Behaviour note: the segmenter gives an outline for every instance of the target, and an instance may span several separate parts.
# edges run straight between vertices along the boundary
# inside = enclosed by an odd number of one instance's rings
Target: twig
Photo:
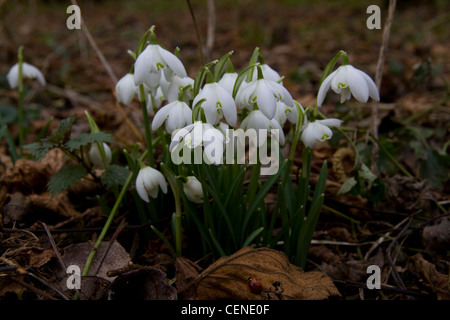
[[[123,218],[121,222],[119,225],[116,230],[113,234],[110,240],[103,256],[104,257],[102,257],[97,269],[94,274],[94,275],[98,274],[101,267],[112,245],[122,231],[125,224],[125,220]]]
[[[207,0],[208,20],[207,31],[206,48],[206,52],[205,54],[207,59],[210,60],[212,59],[212,52],[214,44],[215,33],[216,21],[216,17],[215,0]]]
[[[60,263],[61,267],[63,270],[65,272],[67,268],[61,256],[58,248],[50,232],[50,231],[45,223],[41,223],[49,239],[51,245],[55,253],[59,263]]]
[[[380,48],[375,78],[375,84],[380,92],[384,64],[390,35],[390,32],[396,5],[396,0],[389,0],[388,16],[386,20],[383,32],[382,38],[382,42]],[[378,138],[378,110],[379,106],[377,102],[372,110],[372,117],[373,133],[376,138]],[[376,175],[378,171],[377,168],[378,146],[374,144],[372,152],[372,166]]]
[[[105,69],[112,81],[114,85],[116,84],[118,80],[113,71],[111,67],[105,58],[103,54],[97,45],[85,23],[81,16],[80,18],[83,32],[99,58]],[[77,5],[77,1],[75,0],[71,0],[71,1],[73,5]]]
[[[58,300],[58,299],[37,288],[32,285],[25,282],[24,281],[13,276],[14,277],[10,277],[9,279],[26,288],[34,292],[38,295],[43,297],[49,300]]]
[[[380,286],[380,290],[383,291],[389,292],[398,293],[411,296],[425,297],[429,296],[420,292],[413,291],[406,289],[401,289],[388,285],[381,284]],[[367,289],[367,284],[365,283],[353,281],[334,280],[332,281],[336,284],[342,285],[346,287],[354,287],[358,288]]]
[[[194,26],[195,31],[197,40],[198,43],[200,56],[202,65],[203,65],[206,63],[205,58],[203,51],[203,47],[200,34],[193,9],[190,0],[186,0],[187,4],[188,5],[192,20],[193,20]]]
[[[395,281],[396,281],[397,285],[401,287],[404,290],[406,290],[406,287],[398,272],[391,255],[392,249],[394,246],[398,241],[405,233],[409,228],[413,220],[413,219],[412,215],[408,220],[406,225],[394,239],[389,246],[386,251],[386,256],[388,261],[391,266],[392,273]]]

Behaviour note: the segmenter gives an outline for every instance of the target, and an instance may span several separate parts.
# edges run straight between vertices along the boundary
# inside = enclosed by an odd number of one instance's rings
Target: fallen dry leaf
[[[202,269],[196,264],[190,260],[186,258],[182,257],[178,257],[175,262],[176,274],[176,281],[178,289],[178,294],[182,296],[184,300],[185,299],[195,298],[195,286],[191,285],[197,280],[199,275]]]
[[[318,271],[305,272],[300,268],[290,263],[286,255],[278,251],[266,248],[254,249],[250,247],[245,247],[231,256],[221,258],[200,274],[197,290],[197,295],[199,300],[215,299],[262,300],[275,299],[298,300],[321,300],[339,296],[340,294],[329,277]],[[258,278],[262,285],[262,290],[258,293],[251,292],[247,282],[250,277]]]
[[[55,251],[51,248],[43,250],[32,249],[27,252],[28,258],[29,256],[28,262],[30,267],[38,268],[44,265],[48,262],[55,256]]]
[[[21,159],[17,160],[14,166],[8,168],[2,176],[0,180],[3,185],[7,187],[9,193],[20,192],[24,194],[39,193],[45,192],[47,188],[47,184],[48,180],[55,172],[59,171],[64,163],[64,153],[58,149],[51,149],[41,162],[31,160]]]
[[[435,261],[441,260],[445,260],[449,261],[448,253],[448,249],[450,245],[450,220],[447,218],[445,218],[435,225],[425,227],[422,234],[424,243],[427,250]]]
[[[129,255],[123,247],[115,240],[111,245],[109,241],[103,241],[97,251],[96,255],[90,268],[88,275],[98,276],[110,281],[114,278],[112,278],[107,276],[107,272],[110,270],[121,268],[127,265],[131,259]],[[64,248],[63,261],[66,266],[73,265],[78,265],[82,271],[85,264],[86,260],[92,249],[92,245],[88,243],[79,243]]]
[[[115,279],[111,285],[110,294],[109,299],[114,300],[177,300],[177,292],[175,288],[167,283],[166,274],[162,271],[156,268],[140,268],[140,269],[121,274]]]
[[[450,287],[449,276],[441,273],[437,270],[435,265],[425,260],[421,254],[416,254],[413,258],[414,263],[415,267],[424,277],[428,282],[437,296],[438,300],[450,300]]]

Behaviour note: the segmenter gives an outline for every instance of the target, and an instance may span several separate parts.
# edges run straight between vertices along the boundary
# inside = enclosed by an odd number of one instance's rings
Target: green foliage
[[[72,126],[76,119],[74,115],[68,118],[61,121],[54,132],[49,136],[37,142],[24,146],[24,149],[28,150],[34,158],[35,157],[38,161],[43,159],[49,150],[61,146],[69,140],[71,132]]]
[[[127,168],[116,165],[112,164],[114,165],[107,166],[109,167],[102,173],[101,177],[101,181],[104,186],[108,188],[112,188],[122,186],[124,185],[130,173],[130,172]]]
[[[72,152],[85,146],[95,143],[112,142],[113,138],[110,134],[103,132],[99,132],[95,133],[83,133],[81,134],[77,137],[73,139],[68,141],[65,145],[68,149],[68,150]]]
[[[363,163],[360,168],[357,172],[355,176],[348,178],[343,184],[339,190],[337,194],[343,194],[348,193],[354,195],[360,195],[372,202],[377,202],[383,199],[385,194],[386,188],[384,183]]]
[[[87,172],[83,165],[77,164],[79,165],[65,166],[58,172],[53,175],[50,179],[48,183],[48,189],[51,194],[54,195],[66,189],[70,186],[81,180],[82,178],[86,176]]]

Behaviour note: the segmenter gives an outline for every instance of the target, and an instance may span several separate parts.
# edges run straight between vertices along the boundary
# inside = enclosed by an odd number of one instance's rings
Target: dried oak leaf
[[[305,272],[300,268],[290,263],[286,255],[278,251],[266,248],[255,249],[247,247],[228,257],[221,258],[208,268],[202,272],[199,278],[197,290],[197,296],[199,300],[218,299],[261,300],[275,299],[298,300],[321,300],[341,296],[330,278],[323,273],[318,271]],[[247,283],[248,277],[255,277],[260,280],[263,289],[258,293],[252,293]]]

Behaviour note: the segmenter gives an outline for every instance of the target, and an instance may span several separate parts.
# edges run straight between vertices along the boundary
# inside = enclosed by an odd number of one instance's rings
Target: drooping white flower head
[[[117,83],[115,88],[117,100],[125,105],[129,104],[133,99],[138,91],[138,87],[136,86],[134,82],[134,78],[133,74],[129,73],[128,73],[120,79]]]
[[[275,118],[269,119],[263,114],[261,110],[254,110],[249,113],[241,123],[241,127],[243,130],[254,129],[257,131],[262,129],[267,131],[267,133],[271,133],[270,131],[274,129],[278,129],[279,144],[283,146],[285,142],[285,138],[282,126],[280,124]],[[260,146],[265,143],[267,136],[268,135],[264,135],[261,140],[258,140],[258,145]]]
[[[179,146],[189,149],[194,149],[199,147],[203,148],[205,159],[208,164],[219,164],[223,162],[224,145],[226,140],[223,133],[208,123],[202,123],[201,121],[197,121],[178,130],[176,130],[172,133],[171,142],[168,151],[176,153]]]
[[[220,80],[218,82],[219,86],[220,84],[231,96],[233,93],[233,91],[236,80],[238,76],[238,73],[234,72],[229,73],[229,72],[225,73],[224,73]]]
[[[102,158],[101,153],[96,143],[93,143],[90,148],[89,153],[89,158],[93,164],[95,168],[101,169],[105,169],[105,163],[104,163]],[[105,143],[103,143],[103,148],[105,152],[105,160],[108,164],[111,162],[112,156],[110,147]]]
[[[45,87],[46,81],[41,71],[36,67],[32,65],[25,62],[23,62],[22,65],[22,73],[23,77],[27,78],[34,79],[36,78],[43,87],[44,85]],[[17,88],[19,80],[19,63],[17,63],[11,67],[6,77],[10,86],[12,89]]]
[[[140,170],[136,179],[136,189],[139,195],[145,202],[149,202],[149,194],[153,198],[157,197],[159,187],[164,192],[162,193],[167,193],[167,184],[165,179],[162,173],[155,169],[147,166]]]
[[[333,126],[337,127],[341,125],[342,120],[331,118],[332,119],[317,120],[313,122],[308,122],[303,130],[301,135],[301,139],[307,147],[314,148],[315,144],[320,141],[324,141],[329,139],[333,136],[333,131],[328,127]]]
[[[192,123],[192,111],[186,102],[177,100],[169,103],[158,110],[155,115],[152,122],[152,130],[155,131],[165,122],[165,128],[168,133],[172,133],[174,130],[182,128]]]
[[[147,97],[146,104],[147,112],[149,113],[153,110],[157,109],[161,106],[165,99],[165,97],[160,86],[156,88],[156,92],[154,95],[151,91],[147,91]],[[138,92],[138,96],[140,96],[139,93],[139,89]]]
[[[237,117],[237,107],[232,95],[219,84],[216,82],[205,84],[198,94],[194,99],[193,104],[194,108],[198,103],[204,111],[206,121],[212,125],[216,125],[224,117],[228,124],[232,126],[236,125]]]
[[[292,97],[285,87],[278,83],[267,79],[259,79],[246,84],[241,88],[240,88],[236,97],[236,102],[240,108],[246,108],[250,110],[253,110],[255,103],[263,114],[269,119],[273,119],[275,115],[277,107],[277,102],[280,101],[284,102],[288,106],[294,106]]]
[[[296,124],[298,120],[297,110],[295,106],[289,106],[283,102],[282,101],[278,101],[277,103],[277,107],[274,119],[275,119],[279,122],[281,126],[283,126],[287,120],[292,124]],[[303,109],[301,105],[299,106]]]
[[[203,200],[204,196],[201,183],[198,180],[195,176],[188,176],[187,178],[187,182],[183,184],[183,189],[185,194],[189,200],[195,203],[203,203]]]
[[[170,81],[173,75],[177,75],[182,78],[187,76],[185,68],[181,61],[172,53],[157,44],[149,44],[136,59],[134,75],[136,86],[144,83],[151,87],[156,87],[159,85],[161,77],[161,72],[164,72],[165,79]]]
[[[327,76],[322,83],[318,93],[317,101],[317,105],[321,106],[325,98],[326,93],[331,88],[336,94],[341,94],[341,98],[340,102],[342,103],[350,99],[352,94],[359,102],[367,102],[370,97],[378,101],[380,100],[379,92],[373,80],[364,72],[350,65],[343,65]]]
[[[171,102],[179,99],[179,94],[185,87],[189,86],[191,87],[184,92],[183,101],[187,102],[193,99],[193,93],[194,79],[187,77],[180,77],[176,75],[172,77],[171,81],[168,86],[161,86],[162,89],[166,97],[168,102]]]
[[[259,66],[261,69],[263,76],[264,79],[267,79],[278,83],[281,78],[280,74],[268,65],[266,64],[260,64]],[[258,69],[259,68],[255,67],[253,69],[252,79],[257,79],[258,77]]]

